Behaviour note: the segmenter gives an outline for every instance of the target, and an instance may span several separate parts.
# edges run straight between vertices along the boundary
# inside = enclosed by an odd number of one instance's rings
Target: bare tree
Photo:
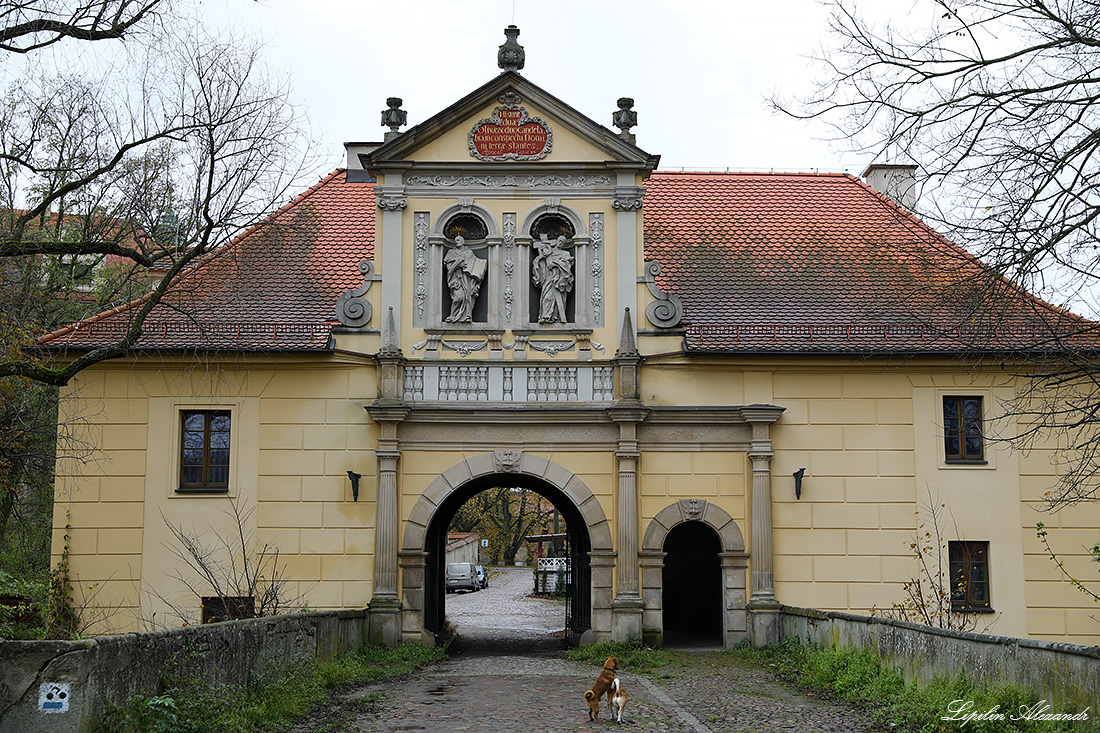
[[[0,102],[0,268],[6,285],[41,282],[37,272],[60,261],[75,269],[95,270],[102,261],[125,273],[117,297],[140,296],[140,303],[128,312],[127,328],[113,344],[90,350],[59,366],[27,350],[28,339],[15,340],[17,351],[0,360],[0,377],[19,376],[60,387],[90,364],[126,354],[140,338],[145,320],[185,272],[239,232],[263,220],[285,196],[301,172],[305,153],[299,115],[289,102],[286,84],[266,76],[253,46],[234,38],[212,39],[184,20],[170,31],[166,23],[127,46],[120,62],[92,67],[79,76],[28,72],[15,82]],[[131,33],[161,9],[160,3],[102,2],[100,16],[123,14],[129,24],[118,32]],[[137,276],[153,266],[165,274],[152,290]],[[51,324],[16,324],[24,334]]]
[[[903,583],[904,599],[888,609],[872,608],[871,615],[922,624],[938,628],[966,631],[977,630],[979,616],[961,609],[955,596],[965,590],[951,572],[945,512],[947,508],[945,504],[936,502],[929,491],[927,501],[918,503],[918,515],[924,515],[909,546],[917,566],[916,573]],[[981,631],[988,631],[990,623]]]
[[[474,496],[459,508],[450,526],[450,531],[465,532],[476,532],[483,538],[489,540],[489,553],[494,562],[502,562],[507,565],[512,565],[527,536],[537,529],[545,526],[553,507],[537,493],[526,489],[499,487],[486,490]]]
[[[183,598],[156,590],[150,591],[153,596],[165,604],[181,623],[190,624],[199,622],[195,612],[202,598],[214,599],[218,609],[207,620],[225,620],[275,615],[295,610],[299,605],[300,597],[291,594],[292,585],[285,579],[283,566],[279,562],[279,548],[270,543],[259,543],[247,528],[256,507],[243,508],[237,499],[230,497],[228,513],[231,520],[231,531],[225,534],[209,529],[205,532],[189,530],[162,517],[174,542],[168,547],[179,563],[170,576],[188,589]]]
[[[69,39],[84,41],[94,41],[122,38],[139,24],[150,19],[169,3],[164,0],[4,0],[0,5],[0,51],[24,54]]]
[[[1020,430],[1000,437],[1023,449],[1057,443],[1060,481],[1045,495],[1049,509],[1100,499],[1100,333],[1096,324],[1030,299],[1020,286],[1061,306],[1087,304],[1096,313],[1100,259],[1100,6],[1096,0],[924,0],[902,19],[879,25],[866,19],[855,0],[831,0],[831,26],[834,42],[818,55],[825,79],[809,97],[795,104],[773,99],[775,107],[796,117],[828,120],[839,138],[888,162],[916,162],[923,172],[920,216],[985,264],[980,267],[967,255],[937,260],[949,271],[942,297],[969,301],[958,311],[987,334],[1028,321],[1035,335],[1030,344],[1011,344],[1009,364],[1022,364],[1020,396],[1002,411]]]

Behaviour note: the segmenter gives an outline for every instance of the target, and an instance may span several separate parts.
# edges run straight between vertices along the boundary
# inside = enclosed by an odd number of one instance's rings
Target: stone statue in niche
[[[533,284],[541,288],[538,323],[567,323],[566,305],[567,297],[574,284],[573,267],[573,256],[567,249],[568,239],[563,235],[551,241],[546,234],[540,234],[541,238],[537,245],[538,253],[533,262]]]
[[[444,257],[444,262],[447,272],[447,283],[452,298],[450,315],[444,321],[452,323],[467,323],[472,322],[474,305],[487,270],[487,261],[480,258],[467,246],[462,236],[455,236],[453,245],[447,243],[450,248]]]

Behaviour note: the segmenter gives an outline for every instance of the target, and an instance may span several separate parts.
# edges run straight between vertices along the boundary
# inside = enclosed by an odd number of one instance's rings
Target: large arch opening
[[[671,646],[717,645],[722,643],[722,610],[723,582],[720,558],[721,544],[718,534],[706,524],[699,521],[688,521],[677,525],[669,531],[664,544],[665,554],[662,581],[665,644]]]
[[[401,550],[403,613],[403,636],[415,639],[425,633],[435,636],[443,633],[446,610],[446,552],[448,527],[460,506],[480,492],[502,486],[526,489],[543,497],[558,510],[567,539],[570,574],[563,611],[566,637],[574,643],[607,633],[610,628],[611,537],[607,521],[599,502],[583,482],[568,470],[543,458],[516,451],[499,451],[472,457],[457,464],[433,481],[414,506],[406,526]],[[532,590],[535,576],[530,575]]]
[[[590,556],[591,545],[587,528],[579,510],[562,491],[543,480],[516,474],[503,473],[484,476],[471,480],[450,494],[439,507],[428,526],[425,563],[424,628],[434,633],[443,633],[446,614],[445,557],[449,526],[459,508],[470,499],[481,492],[502,487],[527,489],[548,500],[559,511],[564,522],[570,574],[562,617],[562,628],[567,638],[576,639],[591,627]],[[532,572],[531,590],[534,585]]]

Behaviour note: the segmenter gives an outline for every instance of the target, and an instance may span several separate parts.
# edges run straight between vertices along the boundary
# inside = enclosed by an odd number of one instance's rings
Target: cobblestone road
[[[498,733],[533,731],[541,733],[581,733],[617,729],[606,710],[598,723],[589,721],[583,694],[598,674],[598,668],[556,658],[566,642],[557,633],[564,625],[564,608],[561,603],[526,598],[532,582],[530,569],[508,569],[491,578],[488,590],[447,596],[447,616],[458,632],[449,660],[393,683],[357,688],[347,696],[349,700],[369,701],[353,721],[342,721],[339,728],[324,720],[314,720],[313,731],[358,731],[362,733],[393,733],[399,731]],[[652,681],[622,669],[619,676],[629,696],[623,728],[645,732],[726,733],[757,731],[797,731],[801,733],[861,732],[870,730],[870,722],[848,708],[820,702],[788,691],[759,670],[705,654],[683,655],[675,665],[660,669]]]

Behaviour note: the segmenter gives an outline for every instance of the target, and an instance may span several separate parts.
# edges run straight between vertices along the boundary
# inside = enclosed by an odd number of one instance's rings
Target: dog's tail
[[[618,696],[621,688],[621,684],[618,678],[614,677],[612,682],[610,690],[612,694],[609,696],[614,697]]]
[[[595,699],[595,695],[593,691],[591,690],[587,690],[584,695],[584,696],[587,701],[591,701]]]

